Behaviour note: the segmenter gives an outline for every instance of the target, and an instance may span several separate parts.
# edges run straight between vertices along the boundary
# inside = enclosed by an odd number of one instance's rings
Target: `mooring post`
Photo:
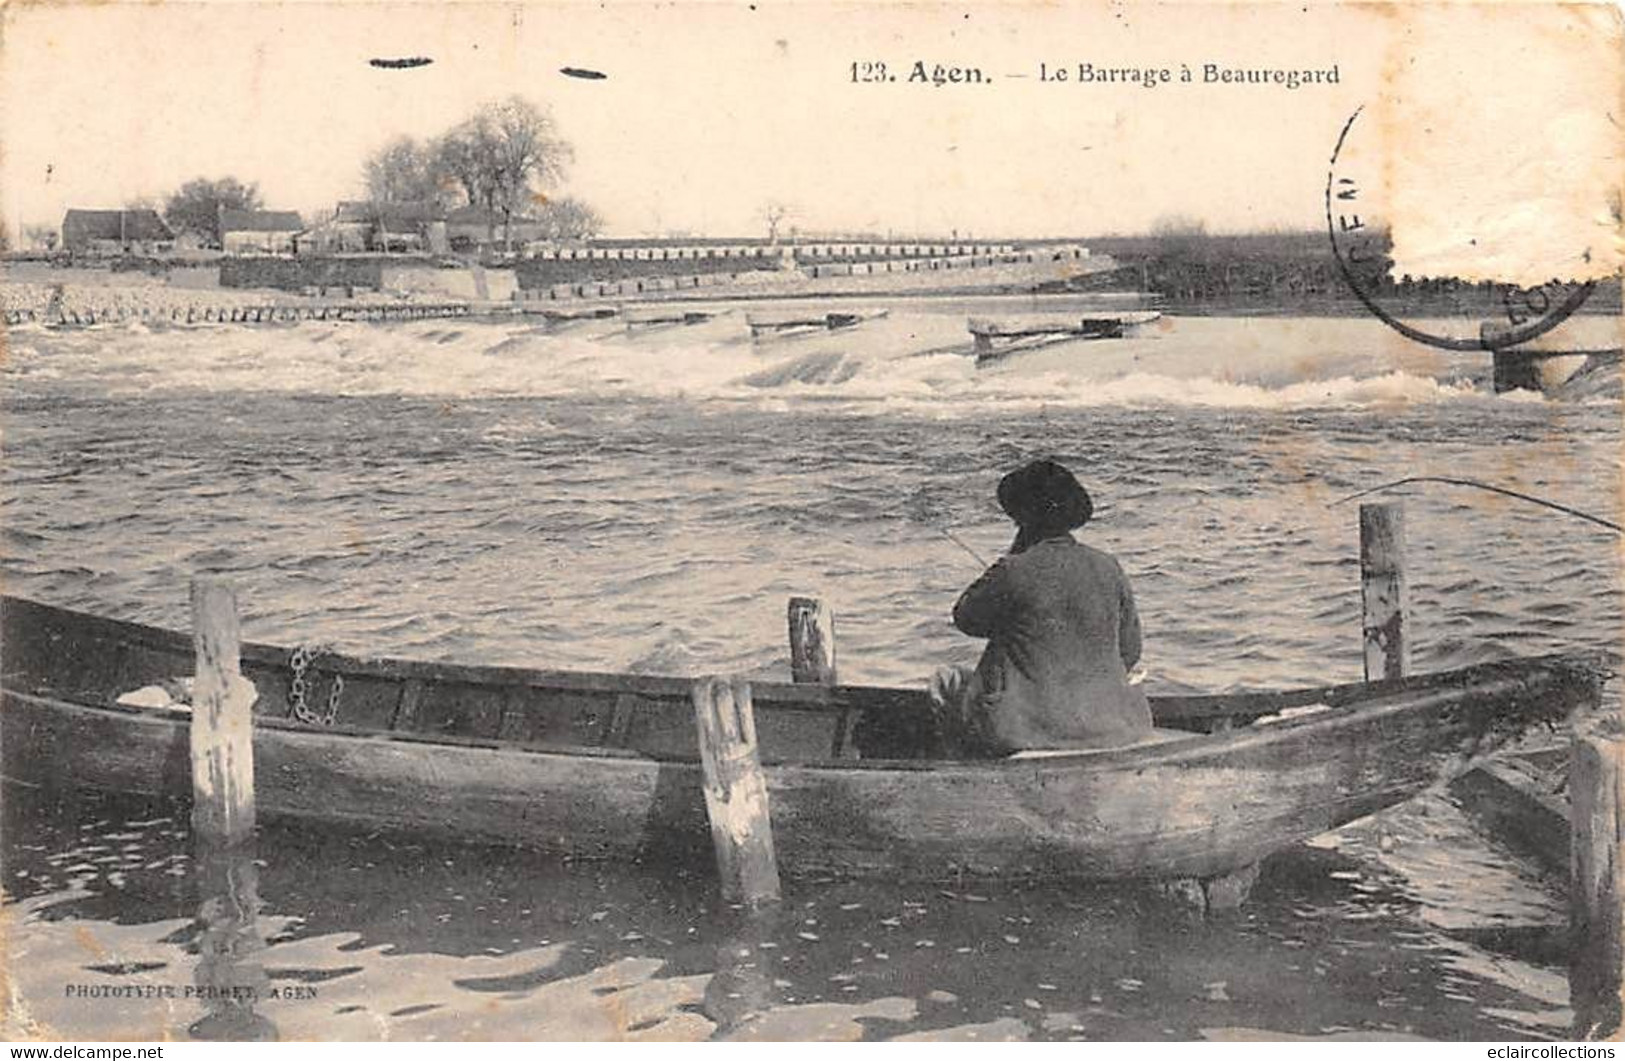
[[[1498,394],[1518,389],[1530,390],[1538,393],[1544,390],[1540,355],[1527,351],[1503,347],[1492,349],[1492,383],[1494,392]],[[1487,341],[1505,337],[1511,330],[1511,326],[1487,320],[1480,325],[1480,338]]]
[[[724,900],[755,905],[779,899],[779,884],[765,778],[759,759],[750,686],[746,681],[711,677],[696,681],[690,691],[696,714],[704,792]]]
[[[199,836],[217,844],[230,845],[252,838],[254,828],[254,786],[252,740],[253,688],[240,676],[239,626],[235,594],[225,581],[200,576],[192,581],[191,594],[195,664],[190,742],[193,783],[193,829]]]
[[[1610,1039],[1621,1027],[1621,992],[1625,982],[1625,946],[1622,942],[1621,846],[1625,839],[1622,805],[1625,800],[1625,740],[1578,735],[1572,744],[1569,783],[1571,805],[1570,994],[1575,1039]]]
[[[833,613],[817,598],[791,597],[788,603],[788,629],[793,682],[832,685],[838,684]]]
[[[1359,510],[1361,586],[1362,590],[1364,662],[1365,680],[1370,681],[1403,677],[1409,670],[1408,650],[1406,637],[1407,583],[1404,567],[1404,529],[1403,506],[1398,502],[1362,504]]]

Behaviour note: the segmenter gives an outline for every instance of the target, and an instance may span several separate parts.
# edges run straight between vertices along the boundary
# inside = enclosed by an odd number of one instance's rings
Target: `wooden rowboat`
[[[789,874],[880,873],[912,877],[1204,878],[1229,873],[1286,846],[1402,801],[1451,778],[1537,721],[1556,722],[1599,699],[1600,668],[1588,657],[1541,657],[1395,681],[1254,694],[1152,698],[1158,725],[1183,731],[1176,738],[1127,748],[975,762],[934,760],[927,696],[917,689],[753,683],[753,695],[780,867]],[[689,679],[456,665],[318,654],[299,675],[308,718],[334,709],[331,723],[300,721],[289,703],[296,675],[287,649],[245,643],[241,669],[257,688],[255,743],[257,801],[261,814],[429,832],[468,841],[537,846],[586,857],[632,859],[655,853],[709,851]],[[192,673],[193,648],[188,635],[0,597],[0,772],[13,781],[151,794],[189,791],[188,714],[183,707],[118,705],[124,693]]]
[[[1002,359],[1016,353],[1028,352],[1061,342],[1117,338],[1123,338],[1139,328],[1160,318],[1159,311],[1135,311],[1065,318],[1047,317],[1042,318],[1028,317],[1006,320],[972,317],[967,320],[967,329],[973,337],[973,347],[979,365]]]
[[[1529,859],[1559,880],[1567,879],[1570,869],[1570,808],[1566,790],[1569,749],[1561,747],[1514,752],[1485,761],[1451,782],[1448,795],[1486,837]]]
[[[854,327],[864,322],[883,318],[889,315],[888,309],[827,310],[816,308],[773,312],[751,312],[746,314],[746,321],[753,338],[761,335],[808,329],[823,329],[834,331]]]
[[[665,306],[651,306],[627,307],[622,310],[621,316],[629,330],[639,326],[648,327],[667,325],[679,325],[690,326],[707,322],[717,315],[717,309],[685,308],[681,305]]]
[[[610,305],[587,305],[563,308],[559,307],[551,307],[541,310],[540,314],[549,325],[568,325],[586,321],[595,321],[613,318],[620,312],[617,307]]]

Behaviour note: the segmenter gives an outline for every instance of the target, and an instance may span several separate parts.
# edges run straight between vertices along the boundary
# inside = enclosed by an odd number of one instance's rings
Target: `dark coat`
[[[1142,690],[1127,683],[1127,671],[1140,659],[1141,630],[1129,582],[1116,559],[1062,533],[1001,558],[962,594],[952,613],[956,627],[968,635],[989,639],[977,668],[978,699],[983,718],[977,720],[992,744],[1003,749],[1118,746],[1141,740],[1152,731],[1151,712]]]

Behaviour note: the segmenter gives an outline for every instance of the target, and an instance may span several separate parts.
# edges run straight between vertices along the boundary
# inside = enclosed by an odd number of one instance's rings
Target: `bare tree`
[[[200,237],[207,246],[219,247],[220,243],[220,210],[225,209],[257,210],[261,208],[262,202],[256,183],[244,184],[230,176],[215,180],[197,178],[188,182],[167,198],[163,218],[176,233],[191,232]]]
[[[24,226],[22,234],[32,249],[54,250],[60,237],[56,226],[48,224],[32,224]]]
[[[1206,225],[1204,221],[1191,215],[1181,214],[1165,214],[1157,217],[1153,222],[1150,229],[1151,235],[1158,237],[1197,237],[1206,235]]]
[[[411,137],[403,136],[391,141],[371,154],[364,163],[363,171],[369,199],[374,203],[399,202],[432,202],[444,206],[455,184],[449,180],[440,163],[439,145],[432,143],[422,143]]]
[[[559,241],[586,240],[595,237],[603,230],[603,218],[589,205],[571,196],[549,200],[543,204],[537,214],[544,239]]]
[[[451,130],[439,142],[437,153],[440,168],[460,185],[470,204],[485,210],[488,238],[494,238],[495,217],[502,216],[506,235],[515,214],[522,214],[536,202],[540,190],[557,183],[574,155],[571,146],[559,136],[550,113],[517,95],[507,99],[482,105],[474,115]]]
[[[781,226],[792,216],[793,210],[786,204],[775,199],[763,205],[759,212],[759,216],[766,226],[769,243],[774,245],[778,243]]]

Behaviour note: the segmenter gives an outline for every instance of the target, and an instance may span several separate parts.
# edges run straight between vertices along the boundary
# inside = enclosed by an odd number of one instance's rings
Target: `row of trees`
[[[560,183],[574,155],[571,145],[560,136],[550,114],[519,96],[482,105],[473,115],[436,137],[424,140],[401,136],[380,148],[365,161],[363,173],[370,199],[376,203],[431,202],[443,208],[466,204],[478,208],[485,217],[488,241],[494,242],[499,217],[507,240],[516,219],[531,222],[540,229],[541,238],[562,240],[591,238],[602,229],[602,219],[589,205],[570,197],[549,197],[545,191]]]

